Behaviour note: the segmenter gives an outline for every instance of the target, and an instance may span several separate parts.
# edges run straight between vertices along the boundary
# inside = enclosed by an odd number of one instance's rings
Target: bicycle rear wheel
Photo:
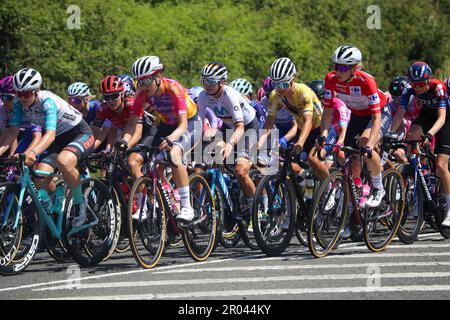
[[[340,171],[335,171],[329,175],[321,185],[313,201],[312,211],[308,227],[308,247],[310,252],[314,257],[319,258],[325,257],[335,248],[347,220],[349,192],[346,180],[344,174]],[[334,201],[332,201],[331,197],[334,197]]]
[[[183,242],[191,258],[197,261],[205,261],[211,254],[216,245],[217,225],[218,225],[214,199],[208,183],[202,175],[198,174],[194,174],[189,177],[190,197],[193,210],[194,209],[195,215],[194,219],[186,226],[182,228],[183,232]]]
[[[139,266],[145,269],[149,269],[155,267],[159,261],[164,251],[166,245],[167,223],[166,214],[161,191],[159,186],[154,186],[152,178],[144,177],[138,179],[134,184],[130,192],[130,198],[128,206],[128,224],[130,240],[130,247],[134,257]],[[133,206],[133,202],[137,203],[138,208],[135,213]]]
[[[404,206],[405,192],[403,179],[401,174],[396,169],[391,169],[383,173],[383,183],[386,193],[379,207],[371,208],[366,207],[364,211],[364,220],[363,227],[364,241],[369,249],[374,252],[379,252],[385,250],[395,236],[400,226],[402,219]]]
[[[73,198],[68,203],[65,218],[64,243],[74,261],[83,267],[91,267],[97,265],[106,258],[111,251],[116,234],[117,226],[117,217],[116,208],[114,202],[108,189],[104,183],[97,179],[88,178],[80,183],[83,191],[84,200],[87,206],[86,213],[86,221],[81,230],[74,233],[72,230],[72,221],[75,213],[74,210]]]

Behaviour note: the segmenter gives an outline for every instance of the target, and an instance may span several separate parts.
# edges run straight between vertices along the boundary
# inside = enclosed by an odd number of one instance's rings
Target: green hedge
[[[99,80],[106,74],[130,73],[131,64],[142,55],[159,55],[166,66],[166,75],[179,81],[186,86],[198,85],[201,66],[212,60],[223,61],[229,69],[230,79],[244,77],[258,85],[267,75],[273,59],[287,55],[294,60],[300,73],[301,82],[323,77],[331,68],[330,58],[335,48],[343,43],[353,43],[363,51],[365,70],[376,77],[381,88],[386,88],[392,76],[405,73],[409,64],[416,60],[426,60],[441,78],[450,75],[450,25],[449,0],[419,1],[312,0],[176,1],[144,1],[118,0],[107,2],[98,0],[78,1],[58,1],[52,0],[30,1],[4,0],[0,9],[0,75],[11,74],[24,67],[38,68],[44,78],[44,86],[63,95],[70,82],[86,81],[96,93]],[[365,11],[370,4],[377,4],[381,10],[381,30],[369,30],[366,25],[369,14]],[[73,3],[81,8],[81,30],[69,30],[65,22],[70,17],[66,10]]]

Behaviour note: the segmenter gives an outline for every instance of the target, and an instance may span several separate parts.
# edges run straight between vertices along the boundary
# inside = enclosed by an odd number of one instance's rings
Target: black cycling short
[[[79,163],[89,155],[94,150],[94,142],[95,140],[91,129],[84,119],[81,122],[73,128],[57,136],[51,146],[47,149],[46,154],[42,155],[38,163],[44,163],[50,166],[55,170],[57,166],[57,158],[60,152],[65,151],[71,152],[75,154]]]
[[[450,155],[450,116],[447,116],[446,121],[444,125],[441,129],[435,136],[435,154],[441,154]],[[437,119],[437,112],[431,114],[426,112],[422,111],[419,116],[415,121],[414,119],[413,125],[418,125],[423,129],[423,133],[427,133],[434,125]]]

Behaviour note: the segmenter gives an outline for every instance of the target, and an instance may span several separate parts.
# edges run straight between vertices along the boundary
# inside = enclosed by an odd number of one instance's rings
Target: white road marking
[[[294,276],[255,277],[249,278],[217,278],[177,280],[145,281],[121,282],[115,282],[88,284],[83,284],[75,288],[75,290],[109,288],[127,288],[167,286],[199,285],[216,284],[222,284],[253,283],[253,282],[260,283],[265,282],[300,281],[315,280],[313,281],[367,279],[373,277],[372,275],[366,273],[364,274],[336,274],[316,275]],[[442,278],[450,277],[450,272],[425,272],[421,273],[383,273],[379,275],[379,278],[392,278],[396,279],[405,278]],[[33,291],[73,290],[74,286],[62,286],[50,287],[35,289]]]
[[[282,270],[316,269],[351,268],[378,267],[399,267],[412,266],[419,267],[423,266],[427,267],[436,266],[450,266],[450,261],[446,261],[444,262],[387,262],[377,263],[373,262],[369,263],[343,264],[323,264],[301,265],[293,265],[285,266],[279,265],[273,266],[253,266],[231,267],[208,268],[190,269],[186,269],[163,271],[154,272],[154,274],[163,274],[186,273],[215,272],[225,272],[248,271]]]
[[[334,294],[345,293],[370,293],[393,292],[450,292],[450,285],[434,285],[432,286],[398,286],[376,287],[348,287],[316,288],[292,289],[266,289],[244,290],[220,291],[210,291],[179,293],[161,294],[149,294],[127,295],[101,296],[89,296],[71,297],[47,299],[39,299],[42,300],[140,300],[163,299],[177,299],[200,298],[234,297],[251,296],[273,296],[294,295],[317,294],[325,294],[330,293]],[[449,298],[446,294],[445,298]]]

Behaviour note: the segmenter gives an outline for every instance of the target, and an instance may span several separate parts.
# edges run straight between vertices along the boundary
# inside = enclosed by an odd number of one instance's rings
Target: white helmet
[[[337,64],[348,65],[356,65],[362,62],[362,55],[361,51],[357,48],[353,46],[348,45],[344,45],[344,46],[339,47],[335,52],[332,58],[332,61]]]
[[[14,75],[13,86],[14,90],[19,92],[24,91],[33,91],[39,89],[42,83],[42,77],[38,71],[30,68],[24,68],[19,71]]]
[[[202,70],[201,75],[202,78],[210,79],[215,80],[227,80],[227,69],[222,63],[218,62],[212,62],[210,63],[205,65]]]
[[[67,95],[70,97],[76,97],[74,96],[82,97],[91,96],[89,87],[88,86],[88,85],[82,82],[75,82],[68,87],[67,91]]]
[[[155,56],[144,56],[146,57],[142,57],[135,61],[132,67],[132,71],[134,78],[138,79],[153,75],[163,70],[164,68],[163,64],[160,63],[160,61],[159,57]]]
[[[296,73],[296,68],[294,64],[290,58],[284,57],[278,59],[274,61],[270,69],[270,77],[272,78],[273,82],[287,82],[291,81],[294,77]]]
[[[230,84],[230,86],[237,90],[240,93],[245,96],[246,96],[253,93],[252,86],[248,80],[241,78],[239,79],[233,80]]]

